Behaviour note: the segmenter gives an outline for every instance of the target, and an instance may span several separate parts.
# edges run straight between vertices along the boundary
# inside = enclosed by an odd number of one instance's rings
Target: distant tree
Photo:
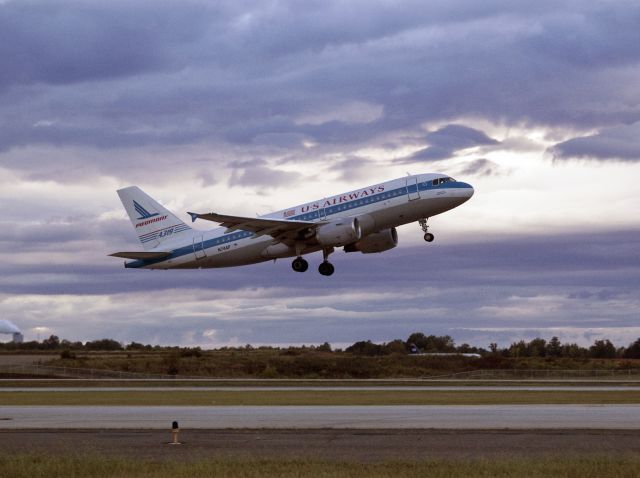
[[[528,343],[529,350],[529,355],[533,357],[544,357],[546,354],[546,340],[539,338],[535,338]]]
[[[457,347],[456,348],[456,352],[463,353],[479,353],[480,349],[477,348],[466,343],[464,343]]]
[[[589,350],[590,356],[593,358],[616,358],[616,351],[615,346],[607,339],[602,340],[596,340]]]
[[[141,343],[138,343],[134,341],[133,341],[124,348],[127,350],[144,350],[146,346]]]
[[[424,352],[437,353],[447,353],[455,352],[455,344],[452,338],[448,335],[442,336],[438,336],[432,335],[426,336],[422,333],[417,332],[411,334],[405,343],[411,344],[411,343],[415,344],[417,348]]]
[[[85,343],[85,348],[88,350],[96,350],[109,351],[122,350],[123,348],[121,344],[115,340],[111,339],[99,339],[101,340],[89,341]]]
[[[373,356],[377,356],[385,354],[382,345],[374,344],[369,340],[367,341],[360,341],[355,343],[349,347],[344,350],[355,355]]]
[[[327,342],[322,343],[324,344],[319,345],[316,349],[317,351],[322,352],[331,352],[332,350],[331,345]]]
[[[406,348],[406,344],[400,339],[396,339],[383,345],[384,353],[386,354],[399,353],[403,354],[407,352]]]
[[[427,337],[427,344],[424,351],[432,352],[445,353],[450,353],[455,352],[455,344],[451,336],[447,335],[443,336],[437,336],[431,335]]]
[[[623,355],[624,358],[635,359],[640,359],[640,338],[638,338],[638,339],[627,347],[624,352]]]
[[[42,348],[42,344],[36,341],[27,341],[29,342],[24,342],[21,344],[17,344],[15,345],[19,345],[19,349],[22,350],[36,350]]]
[[[562,354],[562,346],[560,341],[558,337],[554,336],[548,343],[546,349],[546,355],[552,357],[560,357]]]
[[[506,356],[517,358],[518,357],[543,357],[547,355],[548,346],[546,340],[539,338],[535,338],[529,342],[521,341],[512,343],[510,347],[506,351]],[[559,347],[559,339],[556,344],[554,341],[555,346]],[[557,353],[560,354],[560,350],[558,347]]]
[[[492,354],[497,354],[498,352],[498,347],[497,343],[493,342],[495,343],[490,343],[489,348]]]
[[[183,357],[193,357],[198,358],[202,357],[202,351],[200,347],[196,347],[192,348],[184,348],[180,350],[180,356]]]
[[[589,351],[585,348],[581,347],[575,343],[569,344],[563,344],[561,350],[561,356],[568,358],[581,358],[589,356]]]
[[[515,358],[520,357],[528,357],[530,354],[530,350],[527,343],[523,340],[519,340],[521,341],[512,343],[508,350],[508,355]]]
[[[59,337],[55,335],[51,335],[48,339],[43,340],[42,344],[44,349],[55,349],[59,347],[60,345],[60,341]]]
[[[427,343],[427,338],[423,333],[419,332],[414,332],[407,338],[406,342],[409,344],[413,344],[419,349],[423,350],[425,347]]]

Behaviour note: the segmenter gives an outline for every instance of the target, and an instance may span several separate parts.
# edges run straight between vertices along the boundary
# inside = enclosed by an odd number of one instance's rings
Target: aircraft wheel
[[[300,257],[297,257],[292,263],[292,269],[297,272],[305,272],[308,268],[308,263],[304,258]]]
[[[321,263],[318,269],[318,270],[320,274],[325,276],[329,276],[333,274],[335,270],[334,266],[330,263],[328,262],[325,262]]]
[[[426,233],[424,236],[424,240],[428,242],[433,242],[434,240],[434,235],[430,233]]]

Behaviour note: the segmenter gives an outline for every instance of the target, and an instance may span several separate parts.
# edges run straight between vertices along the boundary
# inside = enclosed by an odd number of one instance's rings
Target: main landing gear
[[[328,276],[332,275],[334,272],[334,267],[331,263],[327,262],[323,262],[319,265],[318,270],[321,275]]]
[[[301,257],[297,257],[292,263],[292,269],[297,272],[305,272],[308,268],[309,264],[308,263],[305,259]]]
[[[326,276],[330,276],[334,273],[335,269],[333,265],[328,261],[328,256],[335,250],[332,248],[323,249],[323,262],[319,265],[318,270],[320,274]],[[292,269],[297,272],[305,272],[308,268],[309,264],[303,257],[299,256],[292,261]]]
[[[332,247],[323,249],[323,261],[319,266],[318,270],[321,275],[327,276],[331,276],[334,272],[334,267],[328,260],[329,255],[334,252],[334,248]]]
[[[292,263],[292,269],[297,272],[305,272],[308,268],[309,264],[301,255],[304,249],[304,244],[300,242],[295,242],[295,248],[297,257]]]
[[[427,242],[433,242],[435,237],[433,234],[428,232],[428,230],[429,226],[427,224],[428,218],[423,218],[418,221],[420,226],[421,226],[422,230],[425,234],[424,235],[424,240]]]

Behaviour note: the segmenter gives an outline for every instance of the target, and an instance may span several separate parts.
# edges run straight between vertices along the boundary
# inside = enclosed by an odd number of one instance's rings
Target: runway
[[[640,429],[640,405],[479,405],[439,406],[151,406],[147,407],[111,406],[0,406],[0,429],[167,429],[174,420],[179,421],[180,427],[188,429],[242,428],[311,429],[425,429],[429,428],[469,430],[480,429]]]
[[[600,391],[605,392],[618,392],[623,391],[636,392],[640,391],[640,386],[513,386],[181,386],[120,386],[80,387],[76,386],[62,387],[58,386],[54,387],[0,387],[0,393],[5,392],[124,392],[128,391],[145,392],[164,391],[168,392],[185,391],[218,391],[241,392],[279,391],[422,391],[426,392],[433,391],[532,391],[547,392],[551,391],[584,392]]]

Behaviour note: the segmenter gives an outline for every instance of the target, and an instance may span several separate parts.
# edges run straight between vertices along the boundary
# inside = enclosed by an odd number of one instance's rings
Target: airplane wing
[[[118,252],[110,254],[110,256],[138,260],[146,260],[161,259],[170,256],[172,252],[144,252],[135,251],[131,252]]]
[[[298,232],[317,226],[318,223],[302,221],[270,219],[223,215],[216,213],[209,213],[201,214],[189,212],[192,222],[199,218],[219,223],[224,227],[227,227],[227,232],[238,230],[243,230],[253,232],[256,237],[264,235],[269,235],[279,240],[286,240],[287,238],[294,237]]]

